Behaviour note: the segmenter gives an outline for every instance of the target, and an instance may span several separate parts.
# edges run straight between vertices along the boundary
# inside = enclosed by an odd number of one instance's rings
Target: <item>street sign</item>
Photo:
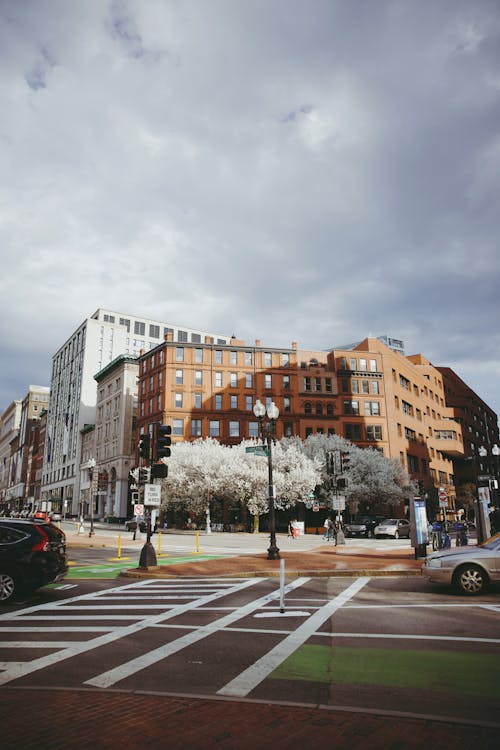
[[[268,455],[268,451],[266,447],[265,446],[257,445],[259,446],[254,446],[246,447],[245,450],[246,453],[253,453],[257,455],[263,455],[267,456]]]
[[[332,509],[335,510],[345,510],[346,504],[345,500],[345,496],[341,495],[335,495],[332,499]]]
[[[144,484],[144,504],[147,506],[154,506],[159,507],[161,504],[161,485],[151,484]]]
[[[134,506],[134,515],[136,516],[140,516],[144,515],[144,506],[141,504],[136,503]]]

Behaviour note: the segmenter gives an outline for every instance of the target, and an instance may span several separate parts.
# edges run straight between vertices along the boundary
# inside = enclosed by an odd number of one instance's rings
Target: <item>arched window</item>
[[[334,407],[332,403],[328,403],[327,406],[327,416],[333,416],[334,414]]]
[[[323,413],[323,407],[322,403],[317,403],[316,406],[315,410],[317,415],[322,415]]]
[[[310,402],[306,402],[304,405],[304,412],[307,416],[308,415],[312,414],[312,407]]]

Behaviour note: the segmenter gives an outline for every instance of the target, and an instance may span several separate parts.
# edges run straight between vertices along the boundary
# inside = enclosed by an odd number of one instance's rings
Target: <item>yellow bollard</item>
[[[121,533],[119,533],[117,539],[117,546],[118,544],[117,552],[117,556],[112,558],[109,558],[109,561],[114,561],[127,560],[131,558],[126,557],[122,558],[121,551],[122,546],[122,542]]]
[[[195,551],[191,554],[200,554],[199,543],[199,533],[196,529],[195,534],[195,543],[196,547]]]
[[[162,535],[160,530],[158,530],[158,536],[157,553],[157,557],[164,556],[168,556],[168,554],[166,553],[162,553],[161,550],[161,537]]]

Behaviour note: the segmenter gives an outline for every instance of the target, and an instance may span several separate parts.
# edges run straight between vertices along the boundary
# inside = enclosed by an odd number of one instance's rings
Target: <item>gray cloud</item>
[[[323,0],[221,0],[93,1],[78,3],[4,0],[0,8],[0,82],[2,91],[0,217],[0,341],[11,362],[0,377],[0,406],[24,394],[27,384],[47,382],[51,356],[85,316],[102,306],[283,346],[296,339],[303,347],[322,348],[384,333],[406,340],[407,353],[422,352],[435,363],[452,366],[499,413],[499,319],[500,16],[497,0],[440,0],[432,4],[409,0],[372,3]]]

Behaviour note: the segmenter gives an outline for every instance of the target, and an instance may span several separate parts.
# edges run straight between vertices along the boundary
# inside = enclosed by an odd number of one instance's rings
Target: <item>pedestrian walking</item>
[[[327,516],[327,517],[324,522],[324,540],[329,541],[331,537],[331,526],[332,522],[330,516]]]

